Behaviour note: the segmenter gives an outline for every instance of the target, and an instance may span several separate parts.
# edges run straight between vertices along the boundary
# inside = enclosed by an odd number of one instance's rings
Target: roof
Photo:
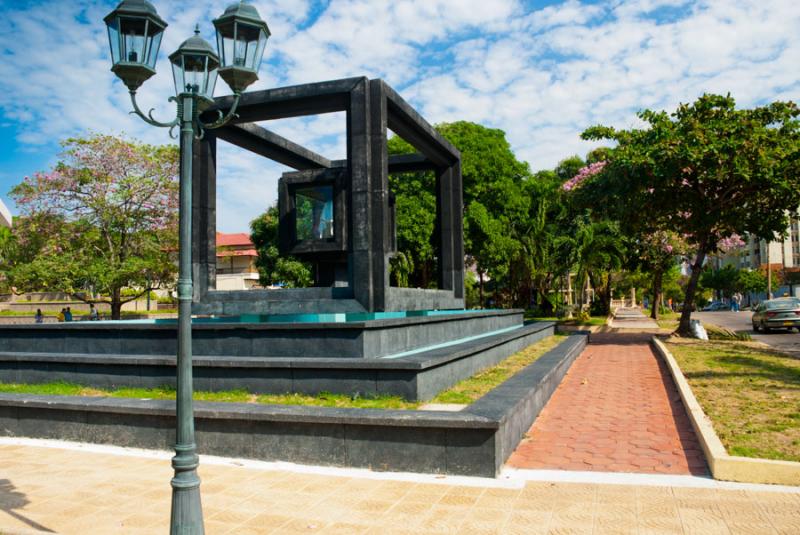
[[[255,247],[248,234],[244,233],[226,233],[216,232],[216,243],[217,247],[246,246],[251,248]]]

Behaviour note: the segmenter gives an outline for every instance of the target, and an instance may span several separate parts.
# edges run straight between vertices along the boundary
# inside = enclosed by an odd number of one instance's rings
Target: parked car
[[[730,306],[724,302],[717,301],[710,303],[703,308],[702,311],[714,311],[729,310]]]
[[[755,307],[752,319],[753,330],[757,332],[762,330],[767,333],[772,329],[785,329],[790,330],[794,327],[800,331],[800,298],[789,297],[764,301]]]

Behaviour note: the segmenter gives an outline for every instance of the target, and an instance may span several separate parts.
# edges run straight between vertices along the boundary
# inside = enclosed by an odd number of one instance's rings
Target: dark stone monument
[[[464,310],[464,282],[460,153],[383,81],[353,78],[242,94],[235,121],[194,140],[193,185],[193,226],[194,314],[211,317],[193,319],[192,336],[196,387],[211,390],[246,388],[257,393],[330,392],[367,395],[390,394],[423,400],[553,332],[553,323],[524,325],[521,310]],[[79,322],[75,324],[0,326],[0,379],[33,382],[55,378],[96,386],[150,386],[173,383],[176,325],[172,319],[136,322]],[[280,250],[314,263],[315,287],[274,290],[216,291],[216,158],[218,138],[295,169],[282,175],[279,184]],[[396,249],[394,208],[388,178],[391,173],[432,170],[436,176],[438,290],[391,287],[388,261]],[[260,121],[343,111],[346,115],[347,159],[333,162],[262,127]],[[389,129],[415,147],[416,153],[390,156],[386,147]],[[205,114],[227,113],[233,105],[233,97],[219,97]]]
[[[353,78],[245,93],[242,97],[237,110],[239,117],[226,127],[207,132],[204,138],[195,142],[194,183],[194,241],[195,313],[216,315],[406,311],[464,308],[464,282],[460,153],[382,80]],[[314,265],[315,288],[232,292],[215,290],[216,176],[216,139],[223,140],[295,169],[281,177],[279,191],[281,251],[309,261]],[[436,172],[438,290],[391,287],[389,281],[389,258],[395,250],[394,208],[388,180],[388,174],[420,170]],[[260,121],[346,111],[347,160],[331,161],[256,124]],[[387,131],[391,130],[416,148],[418,153],[388,156]],[[221,97],[207,114],[226,113],[232,104],[232,97]]]

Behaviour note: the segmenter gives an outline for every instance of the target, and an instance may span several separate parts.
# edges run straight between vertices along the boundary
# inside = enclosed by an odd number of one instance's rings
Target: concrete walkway
[[[659,326],[655,321],[644,315],[641,309],[637,308],[621,308],[616,310],[615,314],[609,324],[610,327],[616,329],[633,329],[639,331],[659,331]]]
[[[592,335],[591,343],[575,362],[509,461],[510,466],[522,468],[703,475],[707,469],[703,455],[672,379],[664,364],[650,348],[648,334],[597,333]]]
[[[472,534],[617,533],[689,534],[704,533],[800,533],[800,491],[730,484],[732,489],[508,481],[484,479],[370,473],[362,471],[333,470],[280,466],[234,460],[223,463],[206,458],[201,459],[202,494],[206,531],[210,535],[224,534],[309,533],[344,534]],[[22,445],[0,438],[0,533],[118,534],[166,534],[170,509],[169,453],[130,452],[117,447],[93,451],[31,441]]]

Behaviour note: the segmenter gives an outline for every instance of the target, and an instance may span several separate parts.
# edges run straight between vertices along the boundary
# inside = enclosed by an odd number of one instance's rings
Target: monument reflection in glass
[[[295,191],[295,234],[298,241],[311,240],[325,240],[334,238],[333,191],[333,186],[317,186],[299,189]]]

